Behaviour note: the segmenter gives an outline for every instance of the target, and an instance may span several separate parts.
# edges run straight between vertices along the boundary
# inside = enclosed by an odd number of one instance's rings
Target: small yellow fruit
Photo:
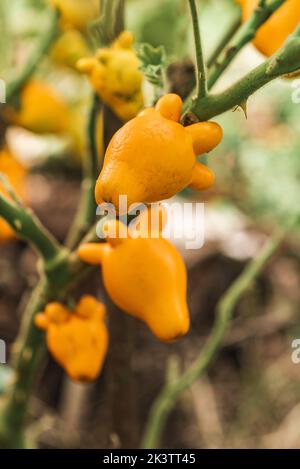
[[[161,98],[154,109],[147,109],[126,124],[115,134],[110,142],[106,151],[103,168],[97,181],[95,194],[97,203],[112,202],[119,211],[120,196],[127,195],[128,206],[134,203],[150,203],[169,198],[186,187],[189,186],[197,190],[205,190],[212,186],[214,179],[214,173],[206,166],[197,162],[196,156],[211,151],[222,140],[222,128],[215,122],[202,122],[185,127],[179,123],[182,106],[182,100],[178,95],[169,94]]]
[[[2,150],[0,153],[0,173],[5,174],[16,193],[22,200],[26,200],[25,180],[27,172],[23,166],[10,154],[8,150]],[[0,243],[4,243],[8,241],[14,240],[16,238],[15,234],[13,230],[6,222],[6,221],[0,218]],[[0,193],[10,199],[10,197],[2,183],[0,181]]]
[[[105,307],[102,303],[97,302],[92,296],[86,295],[79,302],[73,312],[60,303],[51,303],[47,305],[44,312],[36,315],[35,319],[35,323],[37,327],[46,331],[46,339],[48,348],[52,355],[74,381],[91,381],[96,379],[100,374],[107,351],[108,345],[108,332],[104,321],[106,312]]]
[[[78,252],[80,258],[85,262],[102,265],[102,273],[104,284],[108,293],[115,304],[129,314],[145,322],[156,337],[163,341],[171,341],[184,335],[188,332],[190,323],[186,297],[187,276],[184,263],[179,253],[171,243],[160,236],[146,236],[135,237],[134,231],[128,232],[127,238],[121,238],[121,233],[127,228],[122,223],[110,221],[104,229],[108,239],[108,243],[94,243],[81,245]]]
[[[87,56],[90,52],[88,45],[84,37],[80,32],[75,29],[69,29],[62,33],[53,46],[51,50],[51,58],[56,64],[66,66],[75,70],[77,70],[76,65],[79,59]]]
[[[253,43],[260,52],[267,56],[273,55],[283,44],[287,38],[295,29],[300,21],[300,7],[299,0],[287,0],[278,10],[274,12],[272,16],[267,20],[265,24],[260,27],[253,42]],[[243,13],[243,21],[247,21],[259,3],[259,0],[239,0]]]
[[[69,121],[69,111],[67,106],[64,102],[49,85],[37,80],[30,80],[22,90],[20,97],[20,110],[13,113],[13,119],[14,123],[33,132],[40,133],[63,133],[68,131]]]
[[[94,89],[99,96],[114,112],[121,120],[126,121],[136,116],[143,106],[143,100],[142,87],[143,75],[139,68],[140,64],[133,47],[133,37],[130,32],[124,31],[112,45],[111,47],[99,49],[96,56],[79,60],[78,65],[79,71],[88,75],[90,81]]]
[[[90,22],[97,19],[100,14],[100,0],[50,0],[53,5],[60,11],[61,16],[61,20],[63,27],[72,27],[81,31],[85,32]]]

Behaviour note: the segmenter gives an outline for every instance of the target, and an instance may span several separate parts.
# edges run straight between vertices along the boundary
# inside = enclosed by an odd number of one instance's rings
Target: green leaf
[[[143,43],[138,47],[137,52],[138,57],[141,63],[140,69],[142,70],[147,80],[152,84],[159,87],[163,88],[165,83],[164,84],[165,71],[167,64],[165,48],[162,46],[154,47],[147,43]]]

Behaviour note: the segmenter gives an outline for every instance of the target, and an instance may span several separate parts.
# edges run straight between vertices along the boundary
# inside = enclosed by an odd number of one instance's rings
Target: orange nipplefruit
[[[253,43],[260,52],[267,56],[273,55],[283,44],[287,38],[296,28],[300,21],[300,4],[299,0],[287,0],[279,9],[275,11],[265,24],[260,27],[253,41]],[[242,7],[243,17],[243,21],[247,21],[259,3],[259,0],[238,0]]]
[[[81,298],[74,311],[70,310],[60,303],[51,303],[46,306],[45,311],[36,315],[35,319],[35,323],[38,328],[46,331],[46,340],[49,351],[57,361],[66,371],[70,378],[76,381],[91,381],[96,379],[101,371],[108,347],[108,332],[104,321],[105,317],[105,306],[101,303],[97,302],[92,296],[87,295]]]
[[[143,229],[144,236],[136,237],[131,229],[127,234],[127,228],[119,222],[112,221],[106,223],[105,232],[109,242],[103,243],[93,243],[81,245],[78,252],[80,258],[85,262],[102,266],[102,274],[105,287],[115,304],[129,314],[145,322],[156,337],[163,341],[171,341],[186,334],[189,329],[189,314],[186,299],[187,276],[184,262],[175,247],[168,241],[162,238],[159,233],[155,236],[148,236]],[[158,232],[162,227],[159,221]]]
[[[119,198],[122,194],[128,197],[128,205],[138,202],[149,203],[167,199],[188,186],[200,190],[208,189],[214,183],[214,173],[206,166],[197,162],[196,156],[211,151],[222,140],[222,128],[215,122],[202,122],[185,127],[179,123],[182,106],[181,98],[174,94],[168,94],[159,100],[155,108],[147,109],[123,126],[113,137],[108,146],[105,156],[103,168],[96,184],[96,200],[99,205],[102,201],[111,202],[119,209]]]

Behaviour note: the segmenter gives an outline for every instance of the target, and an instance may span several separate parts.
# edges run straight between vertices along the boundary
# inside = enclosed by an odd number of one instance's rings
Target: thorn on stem
[[[22,224],[20,220],[19,219],[15,219],[13,223],[16,229],[16,230],[21,231],[22,227]]]

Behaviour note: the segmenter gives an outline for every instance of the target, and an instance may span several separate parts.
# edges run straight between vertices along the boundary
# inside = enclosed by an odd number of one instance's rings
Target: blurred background
[[[188,335],[176,343],[166,344],[158,342],[143,324],[118,311],[99,287],[99,271],[92,275],[79,287],[78,296],[86,291],[106,300],[109,310],[110,346],[104,369],[96,384],[73,384],[49,355],[44,363],[30,407],[30,432],[42,448],[86,447],[103,448],[133,448],[138,446],[151,405],[165,382],[166,364],[172,360],[181,371],[196,357],[212,327],[215,307],[219,299],[274,230],[300,211],[300,119],[300,80],[276,80],[249,99],[247,113],[239,108],[217,118],[224,130],[224,142],[204,161],[216,171],[216,187],[200,195],[187,191],[177,196],[176,201],[200,201],[205,203],[205,242],[202,249],[185,251],[182,242],[176,241],[186,260],[188,268],[188,296],[192,325]],[[166,448],[300,448],[300,365],[292,363],[292,341],[300,337],[299,309],[300,295],[300,248],[299,230],[291,233],[265,270],[236,308],[232,325],[221,351],[206,375],[183,394],[169,420],[160,445]],[[14,156],[9,167],[0,162],[0,171],[10,170],[27,202],[46,226],[60,241],[64,240],[77,208],[80,192],[82,157],[86,147],[85,125],[92,91],[86,79],[77,72],[74,65],[79,58],[89,54],[92,47],[85,24],[64,29],[36,71],[31,83],[30,112],[19,116],[20,101],[13,108],[0,104],[0,137],[2,149]],[[186,98],[194,86],[192,29],[186,0],[126,0],[126,29],[133,31],[137,43],[147,42],[155,46],[164,45],[167,53],[169,88]],[[26,300],[37,278],[35,253],[24,242],[10,238],[0,224],[0,338],[6,341],[9,349],[16,337]],[[1,51],[0,58],[0,78],[10,82],[24,65],[49,22],[49,13],[43,0],[0,0]],[[234,17],[239,18],[239,7],[231,0],[202,0],[203,43],[208,57]],[[242,51],[215,88],[222,89],[262,62],[263,58],[250,44]],[[60,110],[60,119],[53,117],[42,90],[46,86]],[[0,393],[10,374],[8,364],[0,364]],[[48,111],[36,126],[35,110],[42,102]],[[144,92],[147,101],[150,85],[145,83]],[[97,11],[99,1],[92,6]]]

